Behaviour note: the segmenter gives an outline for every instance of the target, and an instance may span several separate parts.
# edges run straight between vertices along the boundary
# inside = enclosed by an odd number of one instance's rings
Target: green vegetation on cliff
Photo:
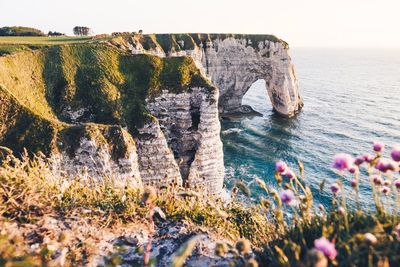
[[[3,109],[18,105],[39,120],[47,123],[47,127],[39,127],[43,132],[58,133],[55,129],[61,125],[66,128],[68,124],[83,123],[95,123],[107,125],[120,125],[128,128],[131,134],[136,134],[137,128],[153,117],[146,111],[146,99],[151,99],[160,94],[164,89],[174,93],[179,93],[187,91],[194,87],[203,87],[212,90],[216,90],[200,73],[192,59],[187,57],[167,58],[161,58],[149,55],[132,55],[126,52],[105,44],[73,44],[65,45],[44,46],[34,51],[28,50],[0,57],[0,93],[13,96],[13,101],[1,101]],[[21,130],[28,120],[16,121],[12,124],[3,117],[0,121],[4,129],[0,134],[0,143],[15,147],[6,137],[14,134],[14,140]],[[23,143],[29,150],[49,152],[49,149],[42,149],[34,148],[36,143]],[[48,142],[50,137],[42,141]]]
[[[12,147],[15,152],[22,153],[25,148],[29,149],[29,153],[42,153],[49,154],[55,149],[56,136],[59,130],[63,128],[62,124],[45,118],[30,110],[22,105],[10,94],[6,90],[0,86],[0,141],[2,145]]]
[[[37,29],[29,27],[15,26],[11,26],[13,27],[1,27],[0,30],[0,36],[45,36],[45,34],[41,31]]]
[[[246,46],[250,46],[257,50],[260,42],[268,41],[282,44],[285,49],[289,47],[287,43],[273,35],[257,34],[215,34],[193,33],[189,34],[151,34],[147,35],[135,34],[118,36],[110,40],[110,44],[126,49],[130,47],[130,45],[136,46],[140,44],[144,50],[153,50],[157,48],[167,54],[187,50],[192,50],[198,47],[202,47],[206,50],[209,43],[218,39],[222,41],[228,38],[235,38],[246,42]]]

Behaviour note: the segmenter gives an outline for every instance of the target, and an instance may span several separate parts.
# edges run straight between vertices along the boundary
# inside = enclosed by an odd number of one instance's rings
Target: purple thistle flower
[[[388,195],[390,192],[390,188],[386,186],[383,186],[381,190],[382,193],[386,195]]]
[[[396,188],[400,191],[400,179],[398,179],[394,181],[394,184]]]
[[[357,166],[354,165],[349,168],[349,172],[353,174],[358,173],[359,170]]]
[[[284,173],[285,176],[289,179],[293,179],[295,176],[294,172],[290,169],[288,167]]]
[[[398,170],[398,165],[396,162],[386,159],[379,159],[375,166],[375,168],[382,172],[386,173],[387,172],[392,171],[394,172]]]
[[[382,185],[383,181],[381,177],[382,176],[376,175],[372,175],[371,177],[371,181],[376,185]]]
[[[287,190],[283,190],[280,192],[280,196],[281,200],[284,204],[286,204],[290,205],[294,199],[295,197],[295,196],[292,190],[288,189]]]
[[[384,148],[384,144],[383,144],[379,142],[374,142],[373,145],[373,150],[376,152],[382,152]]]
[[[374,157],[371,155],[367,153],[366,153],[361,157],[363,157],[365,162],[371,163],[373,161]]]
[[[352,179],[351,181],[351,185],[354,189],[357,185],[357,180],[356,179]]]
[[[391,156],[394,161],[399,162],[400,162],[400,145],[395,145],[392,150],[391,152]]]
[[[340,154],[335,155],[334,159],[333,168],[338,169],[336,170],[342,171],[349,168],[353,162],[353,160],[351,156],[347,154],[342,153]]]
[[[320,251],[327,257],[332,260],[334,260],[337,255],[337,252],[333,243],[332,243],[327,239],[325,237],[321,237],[321,238],[314,240],[314,246],[316,250]]]
[[[355,160],[354,159],[354,164],[357,166],[361,165],[364,161],[364,159],[365,161],[364,156],[357,156]]]
[[[337,183],[333,183],[330,188],[333,194],[336,194],[340,192],[340,185]]]
[[[278,161],[275,166],[276,171],[280,173],[284,173],[286,171],[287,167],[286,163],[285,163],[282,161]]]

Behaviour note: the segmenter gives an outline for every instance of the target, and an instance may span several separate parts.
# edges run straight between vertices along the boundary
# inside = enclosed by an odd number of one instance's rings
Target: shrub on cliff
[[[37,29],[28,27],[14,26],[12,27],[4,27],[0,28],[0,36],[45,36],[45,34],[41,31]]]

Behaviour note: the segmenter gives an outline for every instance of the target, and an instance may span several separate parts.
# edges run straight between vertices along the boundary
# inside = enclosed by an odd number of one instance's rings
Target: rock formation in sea
[[[299,93],[298,83],[294,66],[291,62],[288,44],[272,35],[219,34],[157,34],[149,35],[121,36],[112,40],[110,43],[119,47],[129,50],[134,54],[141,54],[145,53],[165,57],[188,56],[193,58],[198,68],[216,85],[220,92],[219,103],[219,110],[221,114],[242,113],[249,112],[241,104],[243,97],[254,82],[260,79],[265,79],[268,94],[274,109],[283,116],[292,117],[302,108],[303,103]]]
[[[53,159],[57,171],[73,175],[77,173],[94,177],[111,177],[123,184],[129,183],[134,185],[151,184],[159,187],[173,183],[190,187],[197,187],[208,193],[220,193],[223,187],[224,169],[219,114],[242,113],[241,99],[254,81],[264,78],[274,108],[278,113],[289,117],[294,115],[302,105],[294,69],[290,61],[287,43],[273,36],[265,35],[225,35],[191,34],[142,35],[121,35],[105,42],[42,47],[0,57],[0,145],[10,147],[18,156],[26,149],[30,155],[40,152]]]

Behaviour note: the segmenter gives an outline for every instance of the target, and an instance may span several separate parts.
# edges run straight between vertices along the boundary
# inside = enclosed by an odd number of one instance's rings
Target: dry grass
[[[143,202],[141,191],[136,188],[116,186],[111,177],[93,177],[89,178],[64,176],[52,168],[51,161],[39,156],[30,159],[25,155],[21,160],[9,155],[4,158],[0,173],[0,222],[5,230],[1,232],[0,253],[0,262],[26,261],[31,263],[52,264],[64,252],[63,261],[72,264],[86,264],[93,261],[94,257],[112,250],[93,245],[101,242],[103,236],[117,233],[135,226],[147,230],[149,223],[148,215],[149,209]],[[157,192],[157,196],[154,205],[164,212],[168,221],[175,222],[186,221],[193,227],[209,233],[213,236],[233,241],[245,236],[258,246],[276,237],[275,225],[259,213],[260,207],[246,207],[234,201],[227,204],[216,198],[205,198],[195,191],[189,191],[172,185]],[[65,230],[69,237],[67,244],[60,241],[60,235],[65,235]],[[55,226],[50,234],[44,234],[50,225]],[[38,236],[36,241],[29,238],[33,234]],[[40,244],[34,249],[30,248],[32,244]],[[26,231],[21,229],[31,229]],[[52,245],[54,249],[49,249]]]
[[[279,192],[259,180],[254,181],[266,192],[266,197],[244,203],[236,200],[239,193],[241,199],[251,194],[245,183],[237,182],[232,192],[230,201],[201,195],[200,190],[190,190],[170,185],[157,192],[149,187],[143,193],[140,189],[114,185],[113,177],[67,177],[53,169],[51,160],[38,156],[30,159],[26,156],[21,160],[9,155],[4,157],[0,173],[0,221],[2,228],[0,242],[0,264],[26,261],[36,266],[57,264],[60,259],[71,265],[92,263],[100,258],[104,264],[117,265],[120,259],[118,253],[104,243],[104,236],[138,228],[147,232],[150,240],[155,236],[157,222],[155,215],[171,222],[186,222],[192,227],[214,236],[216,240],[237,240],[236,248],[227,246],[222,241],[215,249],[215,258],[219,259],[230,253],[230,261],[237,266],[256,266],[255,257],[261,266],[397,266],[400,260],[400,219],[398,211],[399,191],[395,188],[388,194],[380,194],[384,185],[371,182],[376,208],[369,211],[354,210],[348,207],[346,196],[336,192],[330,208],[314,207],[312,194],[303,177],[303,166],[299,164],[299,174],[289,179],[276,172],[276,177],[280,187]],[[329,259],[314,249],[314,240],[324,237],[332,243],[337,254]],[[176,266],[181,266],[194,248],[197,238],[192,238],[175,254]],[[379,173],[373,169],[381,157],[378,153],[373,161],[365,164],[370,176]],[[144,262],[152,263],[150,256],[152,242],[148,242],[143,254]],[[294,193],[292,205],[282,195],[283,190],[290,190]],[[391,180],[397,179],[397,173],[380,173]],[[338,181],[342,189],[346,180],[341,178],[342,182]],[[64,243],[65,230],[70,239]],[[356,176],[360,183],[370,179],[359,179],[357,171]],[[57,225],[49,232],[50,225]],[[377,241],[370,241],[371,234]],[[31,244],[39,244],[33,250]],[[255,248],[256,256],[250,251]],[[28,232],[21,229],[32,229]]]

